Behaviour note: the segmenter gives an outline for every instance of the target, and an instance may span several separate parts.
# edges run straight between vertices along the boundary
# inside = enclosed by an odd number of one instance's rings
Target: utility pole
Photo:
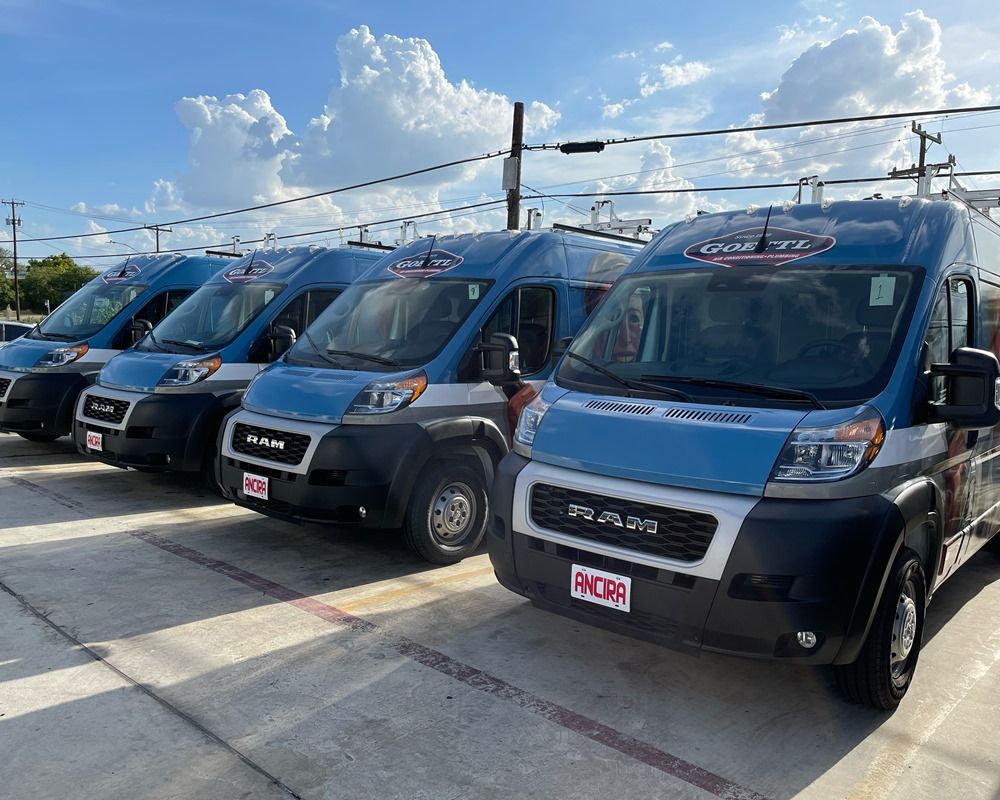
[[[503,176],[503,187],[507,192],[507,230],[518,230],[520,226],[520,200],[521,156],[523,145],[523,129],[524,107],[523,102],[515,102],[513,112],[511,151],[510,156],[504,161]]]
[[[168,233],[172,232],[172,228],[158,225],[145,225],[142,227],[155,231],[155,250],[158,254],[160,251],[160,231]]]
[[[911,131],[919,137],[919,162],[907,169],[894,169],[889,172],[890,177],[915,177],[917,181],[917,197],[926,197],[930,194],[931,182],[942,170],[954,166],[954,157],[950,156],[948,162],[937,164],[927,164],[926,159],[928,148],[928,142],[942,144],[942,138],[940,134],[934,135],[925,131],[922,126],[913,121],[911,125]]]
[[[3,203],[11,206],[11,215],[5,222],[12,227],[13,259],[13,285],[15,297],[15,315],[17,320],[20,321],[20,301],[17,256],[17,230],[21,223],[21,219],[17,216],[16,209],[17,206],[23,206],[25,202],[19,202],[12,199]]]

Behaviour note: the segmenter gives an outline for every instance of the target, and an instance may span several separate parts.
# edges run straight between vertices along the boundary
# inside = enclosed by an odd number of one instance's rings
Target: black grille
[[[0,400],[4,397],[10,385],[11,381],[10,379],[0,378]]]
[[[308,435],[263,428],[238,422],[234,427],[232,442],[233,451],[257,458],[285,464],[296,465],[302,462],[311,440]]]
[[[84,414],[88,418],[110,423],[121,424],[130,405],[128,401],[102,397],[95,395],[89,395],[85,401]]]
[[[686,562],[694,562],[703,558],[712,540],[718,524],[716,519],[709,514],[642,503],[544,484],[533,486],[531,501],[531,516],[536,525],[583,539]],[[648,531],[649,522],[656,522],[656,533]],[[570,516],[570,505],[577,507],[575,516]],[[603,516],[605,521],[597,521]]]

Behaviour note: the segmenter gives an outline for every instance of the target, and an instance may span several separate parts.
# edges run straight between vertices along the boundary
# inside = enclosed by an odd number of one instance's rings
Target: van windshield
[[[490,282],[464,279],[437,279],[399,278],[392,280],[354,284],[342,293],[316,320],[286,356],[286,361],[382,372],[395,368],[407,368],[425,364],[439,352],[485,295]]]
[[[265,284],[252,282],[243,284],[215,283],[202,286],[183,302],[153,330],[153,334],[144,338],[135,348],[142,350],[172,350],[178,347],[198,351],[212,350],[229,344],[279,295],[284,287],[278,284]]]
[[[146,290],[146,285],[92,283],[79,290],[61,305],[30,334],[30,338],[63,341],[76,341],[88,338],[97,333],[117,315],[122,309],[130,304]]]
[[[700,402],[734,401],[750,405],[779,405],[791,402],[845,404],[868,400],[884,388],[899,352],[924,273],[920,269],[842,266],[701,268],[632,275],[619,280],[578,336],[557,372],[557,382],[569,388],[623,395],[627,394],[680,396],[679,391]]]

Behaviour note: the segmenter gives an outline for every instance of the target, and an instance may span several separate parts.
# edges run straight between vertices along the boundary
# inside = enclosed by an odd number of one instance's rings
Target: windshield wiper
[[[39,330],[38,333],[43,337],[50,340],[61,341],[76,341],[80,338],[73,334],[59,333],[52,333]]]
[[[203,352],[209,348],[196,344],[189,341],[185,341],[170,339],[157,340],[161,343],[184,347],[199,352]],[[151,331],[149,335],[153,335]]]
[[[652,381],[667,380],[690,385],[718,388],[729,388],[748,393],[780,399],[798,400],[812,404],[815,408],[822,409],[826,408],[822,402],[812,393],[804,390],[711,378],[699,378],[683,376],[663,375],[642,375],[641,379]]]
[[[360,352],[325,348],[327,353],[333,355],[340,355],[369,361],[397,368],[401,366],[397,361],[388,358]]]
[[[327,356],[308,332],[308,331],[304,329],[303,334],[312,346],[317,355],[323,360],[338,368],[343,368],[342,364]]]
[[[680,390],[625,378],[586,358],[572,351],[566,350],[566,356],[574,358],[595,371],[613,380],[628,389],[639,390],[659,394],[663,394],[676,397],[687,402],[692,402],[692,398],[686,393]]]

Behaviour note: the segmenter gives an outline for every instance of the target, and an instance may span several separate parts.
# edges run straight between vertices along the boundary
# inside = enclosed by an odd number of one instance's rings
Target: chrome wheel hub
[[[912,650],[915,641],[917,628],[917,609],[914,601],[908,594],[902,594],[898,600],[893,627],[891,650],[891,664],[895,667],[905,661]]]
[[[475,504],[471,491],[462,484],[451,484],[444,488],[438,495],[432,507],[432,522],[435,532],[440,539],[451,543],[465,535],[475,516],[476,509]]]

